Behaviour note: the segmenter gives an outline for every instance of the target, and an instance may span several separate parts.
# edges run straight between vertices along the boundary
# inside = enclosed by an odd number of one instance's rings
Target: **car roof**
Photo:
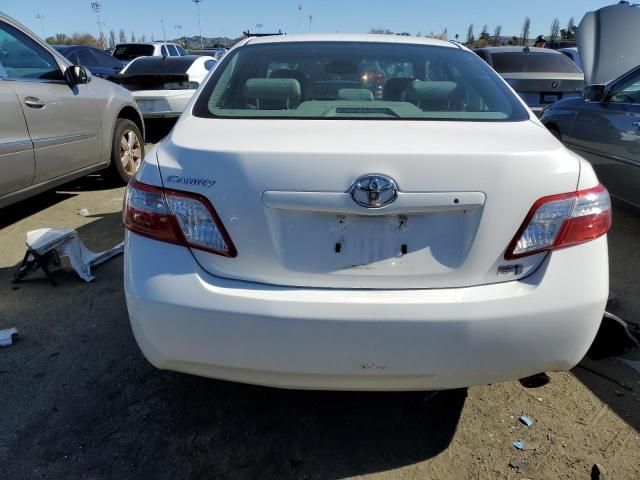
[[[59,51],[73,50],[78,49],[88,49],[101,50],[89,45],[69,45],[63,44],[65,45],[52,45],[52,47]]]
[[[512,46],[503,46],[501,47],[485,47],[474,49],[474,51],[480,51],[487,52],[491,54],[496,53],[505,53],[526,52],[530,52],[552,54],[558,54],[559,52],[551,49],[536,47]]]
[[[166,44],[171,45],[177,45],[176,43],[172,42],[154,41],[150,41],[152,42],[125,42],[116,44],[114,48],[117,48],[118,46],[125,45],[151,45],[153,46]]]
[[[253,45],[275,43],[312,42],[355,42],[378,43],[401,44],[412,44],[436,46],[455,48],[462,48],[462,46],[452,42],[430,38],[398,35],[372,34],[344,34],[305,34],[283,35],[276,35],[260,37],[251,37],[245,44]]]
[[[167,63],[179,65],[181,64],[190,65],[194,62],[199,59],[207,59],[207,56],[195,55],[188,55],[184,56],[163,57],[159,56],[143,56],[137,58],[131,61],[134,62],[139,66],[142,65],[152,65],[158,63]]]

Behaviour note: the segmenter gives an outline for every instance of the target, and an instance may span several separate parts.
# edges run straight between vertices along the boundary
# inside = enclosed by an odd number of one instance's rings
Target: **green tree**
[[[467,31],[466,43],[466,47],[467,46],[471,48],[475,45],[474,26],[473,24],[470,24]]]
[[[550,40],[551,42],[555,42],[559,37],[560,33],[560,23],[558,18],[555,18],[552,23],[551,25],[550,36]]]
[[[490,35],[488,29],[488,25],[484,25],[478,40],[476,44],[477,47],[485,47],[489,45],[490,39]]]
[[[497,25],[494,30],[493,40],[492,44],[495,46],[499,46],[501,43],[501,37],[502,27],[501,25]]]
[[[521,33],[521,45],[526,46],[528,42],[529,38],[531,23],[531,21],[529,17],[525,17]]]
[[[575,35],[577,31],[577,26],[575,25],[575,21],[573,17],[571,17],[567,25],[567,28],[560,31],[561,38],[565,40],[571,40],[575,39]]]

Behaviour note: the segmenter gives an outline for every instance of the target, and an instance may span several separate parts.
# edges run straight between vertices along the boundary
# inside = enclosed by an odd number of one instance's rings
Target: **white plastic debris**
[[[18,332],[16,328],[12,328],[8,329],[0,330],[0,347],[6,347],[12,345],[13,341],[13,337],[18,335]]]
[[[91,215],[90,211],[86,208],[83,208],[79,210],[78,214],[82,216],[87,217]]]
[[[124,241],[109,250],[97,253],[90,250],[84,245],[80,239],[77,231],[69,229],[61,229],[45,228],[28,232],[26,242],[29,249],[35,252],[39,255],[43,255],[55,249],[59,255],[68,257],[71,265],[81,278],[87,282],[91,281],[95,278],[91,273],[91,268],[101,264],[124,251]]]

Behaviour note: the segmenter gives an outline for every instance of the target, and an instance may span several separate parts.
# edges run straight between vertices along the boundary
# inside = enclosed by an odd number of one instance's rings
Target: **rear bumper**
[[[599,328],[608,293],[608,263],[606,238],[550,254],[540,268],[524,281],[457,289],[380,291],[334,290],[279,287],[217,278],[203,271],[186,248],[151,240],[126,232],[125,289],[131,324],[137,341],[146,358],[158,368],[247,383],[288,388],[345,390],[420,390],[456,388],[520,378],[543,371],[567,370],[581,361]]]

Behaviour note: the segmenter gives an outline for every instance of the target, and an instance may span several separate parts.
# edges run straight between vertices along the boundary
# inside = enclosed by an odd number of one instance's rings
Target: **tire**
[[[127,184],[136,173],[144,156],[144,143],[142,135],[137,125],[132,121],[127,119],[119,118],[116,122],[112,141],[111,162],[106,173],[112,179],[117,182]]]

